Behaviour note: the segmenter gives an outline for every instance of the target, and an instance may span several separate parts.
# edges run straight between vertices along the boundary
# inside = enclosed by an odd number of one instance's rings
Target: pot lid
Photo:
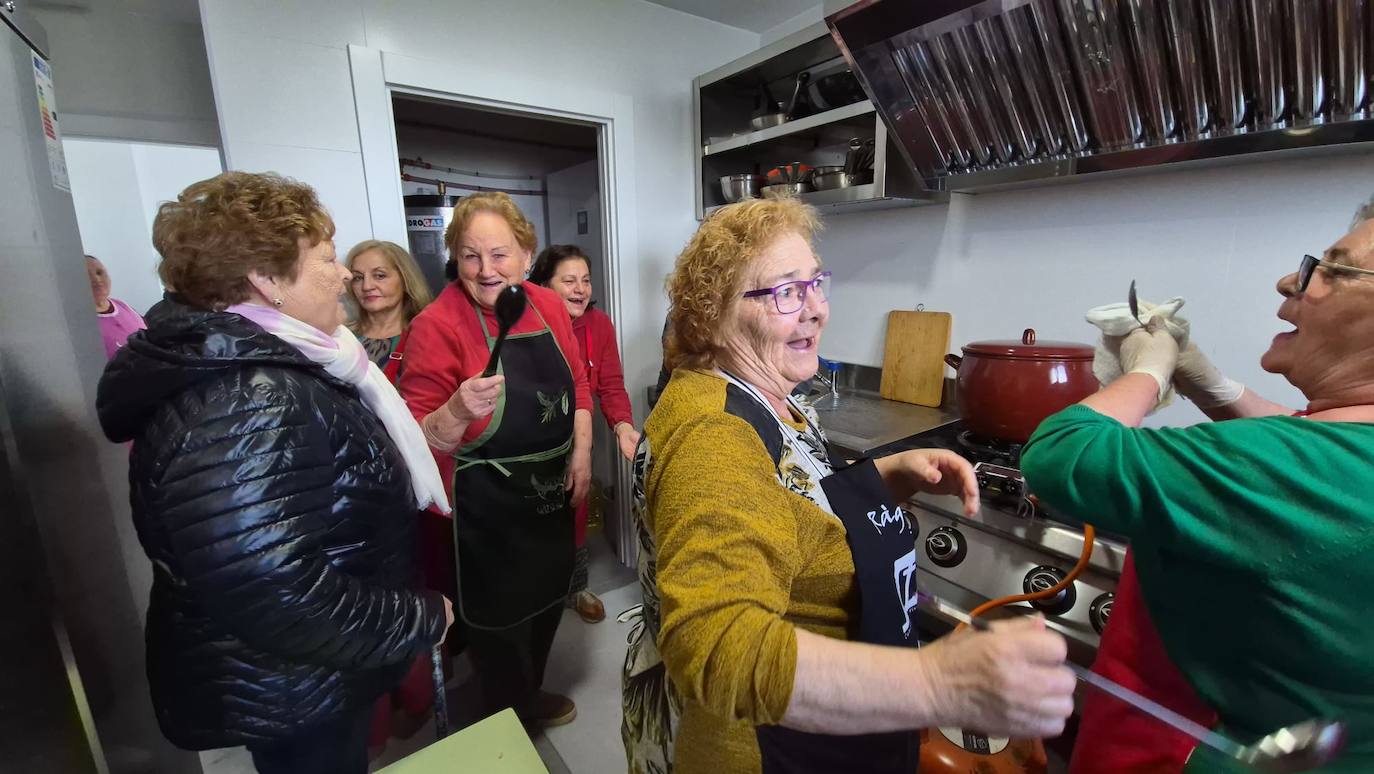
[[[1027,328],[1020,340],[994,340],[974,342],[962,347],[963,353],[988,357],[1012,359],[1045,360],[1092,360],[1094,356],[1094,349],[1091,345],[1074,342],[1037,340],[1035,330]]]

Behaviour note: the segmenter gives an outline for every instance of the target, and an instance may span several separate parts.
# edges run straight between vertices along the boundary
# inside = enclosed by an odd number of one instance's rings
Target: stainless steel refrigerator
[[[102,438],[94,411],[95,390],[105,360],[61,150],[60,126],[46,36],[24,11],[24,0],[0,0],[0,612],[0,772],[200,772],[199,757],[174,749],[160,736],[147,695],[140,603],[148,595],[147,569],[134,537],[127,506],[127,449]]]

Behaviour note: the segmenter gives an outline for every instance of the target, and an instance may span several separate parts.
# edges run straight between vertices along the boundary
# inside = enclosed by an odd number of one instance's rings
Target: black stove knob
[[[1004,494],[1017,499],[1022,499],[1025,495],[1025,490],[1023,481],[1013,479],[1009,479],[1005,482],[1004,489]]]
[[[967,544],[962,534],[953,527],[944,526],[933,529],[928,535],[925,541],[925,551],[930,560],[936,565],[947,568],[956,566],[963,561],[967,553]]]
[[[1100,595],[1093,600],[1089,612],[1089,620],[1093,628],[1099,635],[1103,633],[1110,619],[1114,598],[1114,593],[1109,592]]]
[[[1054,566],[1042,565],[1031,569],[1023,579],[1023,593],[1033,593],[1046,590],[1060,583],[1067,577],[1066,573]],[[1071,583],[1069,586],[1051,597],[1030,602],[1035,608],[1047,614],[1056,616],[1066,614],[1076,602],[1076,591]]]

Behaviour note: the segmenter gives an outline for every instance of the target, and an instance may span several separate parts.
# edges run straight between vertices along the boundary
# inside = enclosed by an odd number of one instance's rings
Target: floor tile
[[[588,588],[598,594],[620,588],[625,585],[636,582],[637,576],[635,569],[623,566],[616,557],[613,549],[602,534],[593,533],[588,535],[587,544],[590,556],[589,561]]]
[[[545,680],[545,689],[569,695],[578,706],[578,715],[574,723],[545,730],[546,734],[572,773],[576,774],[626,771],[626,762],[620,735],[621,711],[620,674],[626,650],[626,639],[632,624],[616,622],[616,615],[640,601],[637,582],[601,594],[607,610],[607,620],[596,624],[586,624],[572,611],[566,611],[555,641]]]

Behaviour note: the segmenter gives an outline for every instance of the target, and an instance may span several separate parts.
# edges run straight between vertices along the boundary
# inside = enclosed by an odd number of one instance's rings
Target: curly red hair
[[[188,304],[207,309],[222,309],[252,297],[247,275],[256,270],[273,277],[295,279],[298,272],[302,238],[311,246],[333,238],[336,226],[310,186],[272,173],[227,172],[187,187],[174,201],[162,203],[153,225],[153,244],[162,257],[158,270],[164,285],[178,294]]]
[[[794,234],[802,236],[810,246],[821,225],[815,208],[793,198],[753,199],[723,207],[706,218],[677,259],[666,286],[670,302],[669,332],[665,345],[665,358],[668,368],[708,369],[716,366],[724,327],[745,289],[743,284],[747,269],[769,245],[785,235]]]

